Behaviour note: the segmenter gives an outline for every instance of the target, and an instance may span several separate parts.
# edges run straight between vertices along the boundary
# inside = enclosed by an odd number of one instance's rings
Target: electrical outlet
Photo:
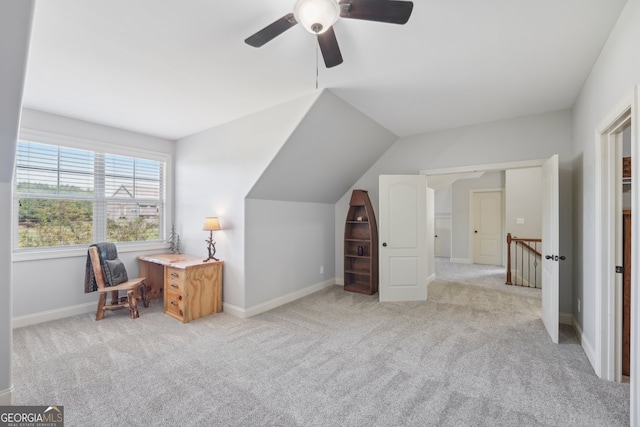
[[[525,223],[525,219],[523,218],[517,218],[516,220],[516,224],[523,224]]]
[[[577,310],[579,314],[581,311],[581,300],[579,299],[577,299]]]
[[[324,266],[320,266],[320,274],[324,274]]]

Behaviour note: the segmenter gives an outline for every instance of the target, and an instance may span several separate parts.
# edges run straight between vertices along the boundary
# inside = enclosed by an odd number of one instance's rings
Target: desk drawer
[[[185,286],[183,281],[173,279],[168,277],[166,283],[167,290],[182,294],[184,295],[185,293]]]
[[[177,318],[182,321],[184,321],[184,307],[185,309],[184,297],[182,294],[171,291],[167,288],[164,302],[165,308],[165,313]]]
[[[172,282],[179,283],[184,283],[186,278],[186,270],[172,267],[166,268],[165,281],[168,284]]]

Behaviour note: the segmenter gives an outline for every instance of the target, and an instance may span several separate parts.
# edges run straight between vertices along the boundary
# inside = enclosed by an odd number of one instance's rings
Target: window
[[[166,163],[162,161],[38,143],[19,141],[17,145],[14,200],[15,204],[17,230],[14,248],[18,249],[29,248],[83,246],[99,241],[122,242],[156,242],[164,239],[165,174]]]

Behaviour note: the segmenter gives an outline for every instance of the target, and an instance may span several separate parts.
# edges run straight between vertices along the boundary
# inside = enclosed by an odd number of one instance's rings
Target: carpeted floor
[[[14,332],[14,378],[16,405],[64,405],[67,426],[531,426],[606,426],[629,425],[629,385],[601,381],[596,377],[571,329],[561,328],[561,344],[552,345],[540,319],[540,290],[505,287],[501,268],[459,265],[437,260],[437,280],[430,285],[428,302],[378,303],[378,297],[346,293],[337,285],[245,321],[220,313],[184,325],[164,315],[159,301],[150,308],[141,310],[141,318],[132,321],[124,312],[109,313],[106,319],[96,323],[89,314],[19,329]]]

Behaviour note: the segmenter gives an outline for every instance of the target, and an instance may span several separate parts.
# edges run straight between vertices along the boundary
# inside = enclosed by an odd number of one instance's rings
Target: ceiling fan
[[[260,47],[299,23],[308,31],[316,36],[327,68],[333,67],[341,64],[343,60],[333,28],[333,24],[337,21],[338,17],[399,24],[405,24],[411,16],[413,5],[412,1],[381,0],[298,0],[295,5],[293,13],[289,13],[246,39],[245,43],[254,47]]]

